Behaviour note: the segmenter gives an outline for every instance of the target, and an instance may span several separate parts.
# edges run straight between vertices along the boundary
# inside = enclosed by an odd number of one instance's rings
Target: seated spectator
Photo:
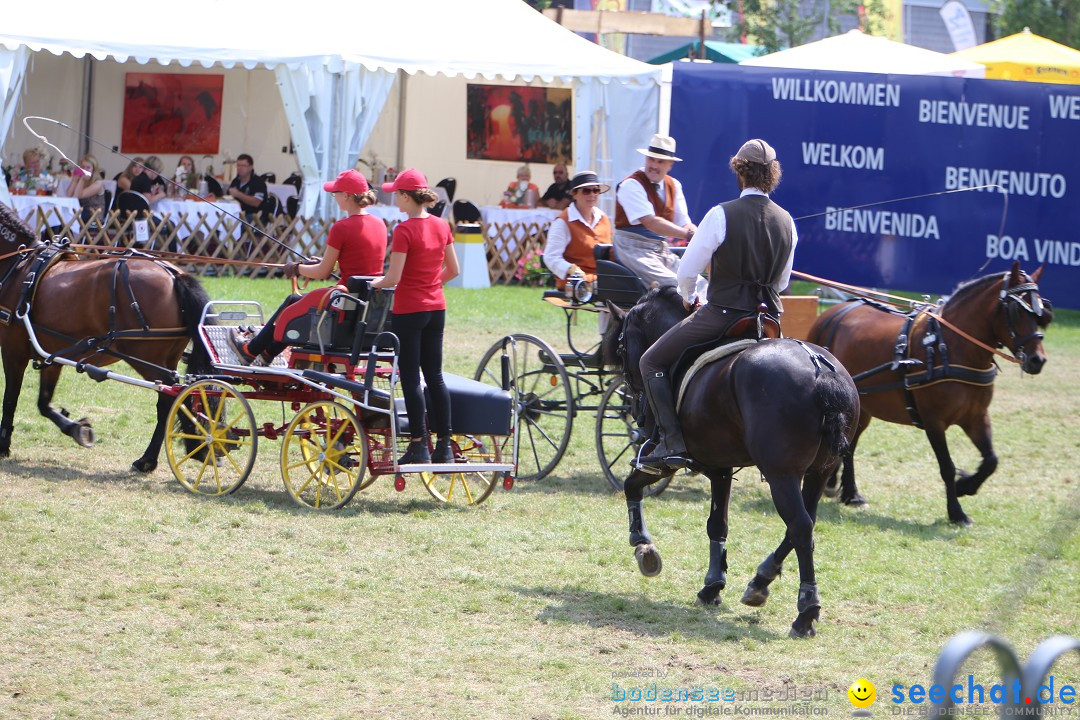
[[[81,159],[78,167],[73,169],[71,179],[67,186],[66,193],[68,197],[78,198],[81,208],[80,216],[83,223],[89,223],[96,210],[99,222],[103,219],[108,209],[105,203],[105,188],[104,181],[100,178],[98,163],[95,157],[90,154],[85,154]]]
[[[117,192],[132,190],[131,185],[134,178],[143,172],[143,166],[144,158],[140,157],[135,157],[122,172],[116,175],[114,179],[117,185]]]
[[[517,170],[517,180],[508,186],[501,204],[503,207],[520,208],[535,208],[539,198],[539,188],[531,182],[531,170],[526,164]]]
[[[541,204],[551,209],[566,209],[572,201],[569,191],[569,181],[568,170],[565,164],[560,163],[553,167],[554,182],[548,187],[541,199]]]
[[[24,151],[22,156],[23,162],[13,175],[11,179],[12,185],[31,193],[40,190],[46,189],[50,178],[42,164],[41,150],[34,148],[29,148]]]
[[[251,221],[260,210],[268,192],[266,184],[261,178],[254,173],[254,160],[249,154],[242,154],[237,157],[236,166],[237,175],[233,180],[226,193],[239,202],[247,220]]]
[[[143,163],[144,167],[143,171],[132,179],[130,189],[144,195],[152,206],[165,197],[167,184],[160,175],[163,165],[162,161],[156,156],[150,156]]]
[[[177,197],[182,198],[188,194],[179,188],[185,188],[191,191],[195,191],[197,187],[200,176],[196,170],[193,158],[188,155],[182,155],[179,159],[174,174],[174,181],[179,187],[173,186],[174,190],[173,194]]]

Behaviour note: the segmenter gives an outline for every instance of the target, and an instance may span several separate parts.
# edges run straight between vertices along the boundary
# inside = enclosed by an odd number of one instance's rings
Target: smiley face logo
[[[872,705],[876,699],[876,688],[872,683],[864,678],[860,678],[851,685],[848,690],[848,697],[851,704],[857,708],[864,709]]]

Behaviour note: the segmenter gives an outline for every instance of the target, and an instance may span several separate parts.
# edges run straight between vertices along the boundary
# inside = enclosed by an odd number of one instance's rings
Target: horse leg
[[[991,426],[988,413],[984,412],[982,416],[967,424],[961,425],[966,434],[980,452],[982,459],[976,472],[969,476],[961,471],[961,477],[956,483],[957,496],[975,495],[983,482],[996,470],[998,459],[993,449]]]
[[[132,463],[131,469],[136,472],[149,473],[156,469],[167,426],[167,417],[173,401],[172,397],[163,393],[159,393],[156,407],[157,411],[157,421],[150,441],[142,456]]]
[[[820,602],[816,582],[813,557],[814,545],[813,531],[815,523],[803,493],[799,492],[799,477],[792,475],[782,475],[775,480],[769,479],[775,507],[787,526],[786,537],[794,547],[799,562],[800,584],[797,600],[798,615],[791,627],[790,635],[795,638],[812,637],[816,634],[813,623],[819,618]],[[819,496],[823,478],[813,484],[812,496]],[[816,514],[816,502],[813,507]]]
[[[945,486],[948,515],[950,522],[961,525],[970,526],[973,522],[964,512],[957,498],[957,491],[955,479],[956,469],[949,452],[946,435],[944,428],[926,426],[925,432],[937,459],[939,466],[940,474]]]
[[[868,505],[868,501],[859,492],[855,482],[854,455],[859,438],[871,421],[871,416],[866,413],[860,413],[859,422],[854,436],[850,444],[848,452],[842,459],[842,471],[840,495],[840,503],[855,507]],[[834,476],[839,470],[839,465],[837,470],[833,472]]]
[[[95,437],[89,419],[84,417],[77,421],[70,421],[68,411],[62,407],[58,412],[51,404],[57,383],[63,366],[54,364],[47,367],[41,371],[38,401],[38,409],[40,414],[52,421],[64,434],[69,436],[80,446],[89,448],[94,445]]]
[[[634,555],[641,573],[648,578],[658,575],[662,569],[662,559],[645,525],[642,508],[643,488],[675,473],[673,469],[665,474],[655,474],[636,468],[631,473],[624,483],[624,490],[629,518],[629,542],[634,549]]]
[[[712,496],[710,514],[707,523],[707,532],[709,539],[709,564],[703,587],[697,594],[696,604],[705,605],[721,605],[720,592],[726,587],[726,539],[728,531],[728,518],[732,476],[732,468],[725,468],[719,471],[704,472],[710,480]]]
[[[28,359],[25,355],[16,357],[15,352],[4,352],[3,353],[3,361],[5,380],[5,388],[3,401],[2,414],[0,418],[0,457],[10,457],[11,440],[13,432],[13,420],[21,391],[23,380]]]

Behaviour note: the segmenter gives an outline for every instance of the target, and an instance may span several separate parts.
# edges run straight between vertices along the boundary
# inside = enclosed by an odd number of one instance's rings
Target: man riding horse
[[[762,139],[747,140],[729,163],[741,190],[740,198],[716,205],[706,214],[685,252],[678,271],[679,291],[688,310],[701,302],[696,293],[697,278],[708,265],[710,269],[707,302],[657,340],[642,356],[639,364],[648,402],[660,430],[660,441],[649,456],[639,459],[641,467],[659,473],[667,469],[686,467],[690,462],[678,419],[671,380],[672,369],[686,349],[723,337],[738,319],[757,313],[762,304],[777,319],[783,308],[779,296],[790,280],[797,234],[792,216],[768,197],[781,180],[781,168],[773,148]]]

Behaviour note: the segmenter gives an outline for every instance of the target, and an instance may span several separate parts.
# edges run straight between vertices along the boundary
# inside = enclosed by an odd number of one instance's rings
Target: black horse
[[[775,506],[788,528],[779,546],[759,566],[741,601],[749,606],[763,605],[787,555],[796,550],[801,579],[797,603],[798,615],[791,627],[792,637],[812,637],[820,608],[813,561],[813,527],[823,486],[849,447],[859,415],[859,397],[848,372],[824,348],[790,339],[767,339],[703,367],[688,381],[678,413],[688,449],[697,468],[711,480],[712,504],[706,528],[710,541],[709,568],[697,600],[702,604],[720,604],[719,594],[726,586],[728,514],[733,467],[757,466],[770,487]],[[637,365],[641,355],[661,334],[688,315],[674,287],[653,289],[627,313],[611,309],[623,326],[621,346],[627,383],[639,395],[643,386]],[[648,577],[660,573],[662,561],[644,522],[641,507],[643,488],[666,476],[635,469],[624,483],[630,519],[630,538],[641,572]]]

